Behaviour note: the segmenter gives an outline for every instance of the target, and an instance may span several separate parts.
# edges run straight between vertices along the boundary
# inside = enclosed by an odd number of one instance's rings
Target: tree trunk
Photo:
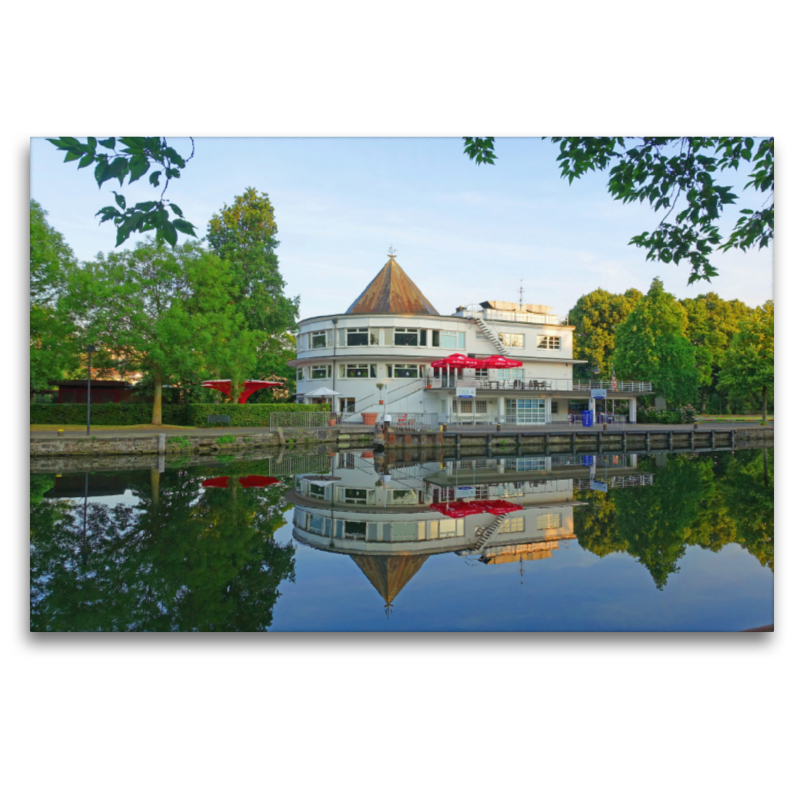
[[[767,420],[767,387],[765,386],[762,390],[762,424],[766,424]]]
[[[156,372],[155,377],[154,394],[152,419],[152,425],[162,425],[162,380],[160,374]]]
[[[764,484],[765,488],[769,488],[769,480],[768,459],[767,448],[763,448],[763,464],[764,480]]]

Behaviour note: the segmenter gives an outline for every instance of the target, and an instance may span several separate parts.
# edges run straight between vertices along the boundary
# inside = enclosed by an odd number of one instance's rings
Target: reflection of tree
[[[721,490],[729,512],[736,525],[737,541],[763,565],[774,571],[774,449],[738,452],[729,464]]]
[[[619,538],[615,502],[616,492],[605,493],[586,490],[575,494],[575,499],[587,503],[575,516],[574,529],[581,547],[601,557],[616,552],[627,552],[627,543]]]
[[[294,580],[293,548],[275,544],[272,533],[283,524],[285,487],[279,484],[265,489],[237,489],[201,491],[202,476],[191,470],[164,473],[156,486],[145,472],[134,491],[139,500],[137,507],[120,505],[113,508],[89,502],[84,539],[83,504],[42,502],[31,507],[32,630],[265,630],[270,626],[281,580]]]
[[[773,451],[759,450],[701,456],[671,455],[665,468],[658,468],[642,459],[641,468],[654,471],[653,486],[616,490],[607,493],[583,492],[575,497],[589,504],[579,510],[575,518],[575,529],[580,546],[601,557],[614,552],[628,552],[647,568],[660,590],[665,586],[670,574],[676,572],[687,545],[697,545],[717,553],[726,544],[737,542],[766,566],[774,567]]]

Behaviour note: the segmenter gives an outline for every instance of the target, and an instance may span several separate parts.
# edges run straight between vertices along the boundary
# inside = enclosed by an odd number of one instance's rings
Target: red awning
[[[265,388],[282,387],[285,385],[281,382],[274,382],[258,380],[248,380],[243,382],[241,392],[238,401],[240,404],[246,402],[247,398],[255,392]],[[217,390],[230,397],[231,383],[230,379],[212,380],[202,382],[203,387]]]
[[[479,508],[482,513],[490,513],[497,516],[509,513],[513,511],[519,511],[524,510],[522,506],[500,499],[489,499],[473,501],[472,505]]]
[[[524,366],[523,362],[508,358],[501,355],[493,355],[479,361],[482,368],[486,368],[501,369],[521,367]]]
[[[461,354],[453,354],[449,356],[431,363],[430,366],[434,368],[448,368],[452,369],[473,368],[479,368],[482,362],[477,359],[471,358]]]

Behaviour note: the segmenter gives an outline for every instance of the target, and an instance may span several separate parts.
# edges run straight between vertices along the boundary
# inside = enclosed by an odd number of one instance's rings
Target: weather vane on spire
[[[393,258],[395,256],[397,251],[390,245],[388,255]]]

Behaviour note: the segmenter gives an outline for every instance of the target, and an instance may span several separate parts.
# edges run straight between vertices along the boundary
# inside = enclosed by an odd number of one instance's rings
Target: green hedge
[[[101,403],[91,406],[91,423],[97,425],[126,425],[149,424],[152,420],[152,405],[148,403]],[[56,403],[47,405],[30,405],[30,424],[86,424],[86,403]],[[171,405],[163,404],[162,409],[162,422],[168,425],[187,425],[187,411],[189,407],[184,405]]]
[[[693,423],[695,420],[695,409],[690,405],[678,409],[662,410],[658,411],[651,409],[643,410],[637,413],[637,421],[641,423],[656,424],[682,424]]]
[[[312,406],[295,403],[273,403],[241,404],[226,403],[228,404],[193,404],[186,406],[188,410],[187,424],[197,427],[206,427],[206,420],[209,415],[230,415],[232,427],[270,427],[270,413],[274,412],[311,411],[330,411],[330,404],[321,404]]]
[[[269,427],[271,412],[312,411],[330,411],[329,403],[311,406],[295,403],[221,404],[203,404],[177,405],[162,404],[162,422],[167,425],[187,425],[205,428],[208,415],[231,415],[231,426],[250,427]],[[145,403],[104,403],[92,405],[91,422],[96,425],[126,425],[149,424],[152,419],[152,405]],[[86,404],[72,403],[68,404],[30,405],[30,424],[82,424],[86,422]]]

